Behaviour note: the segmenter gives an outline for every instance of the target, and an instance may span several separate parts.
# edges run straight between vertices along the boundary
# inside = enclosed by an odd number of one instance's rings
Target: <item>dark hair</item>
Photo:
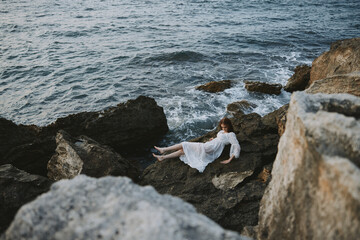
[[[219,123],[219,126],[221,130],[221,125],[223,124],[227,126],[228,127],[228,131],[230,132],[234,132],[233,126],[230,119],[229,119],[225,117],[221,119]]]

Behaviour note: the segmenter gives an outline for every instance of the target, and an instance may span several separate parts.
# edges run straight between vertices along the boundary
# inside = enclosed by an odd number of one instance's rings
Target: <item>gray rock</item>
[[[93,140],[85,136],[81,136],[77,138],[72,137],[64,131],[60,130],[57,134],[56,139],[57,146],[56,151],[48,163],[48,177],[53,180],[70,179],[80,174],[83,174],[94,177],[101,177],[109,175],[118,176],[127,176],[131,178],[135,181],[137,180],[140,174],[140,170],[132,163],[108,147],[100,144]]]
[[[233,172],[223,173],[218,176],[214,176],[212,180],[213,185],[218,189],[224,190],[228,190],[233,189],[239,184],[247,177],[251,176],[252,175],[254,171],[252,170],[248,170],[250,171],[238,172]]]
[[[360,106],[360,98],[346,94],[307,94],[303,92],[295,92],[292,96],[287,116],[286,129],[279,142],[278,153],[272,169],[272,178],[262,199],[259,215],[259,239],[357,239],[360,235]]]
[[[32,175],[16,168],[10,164],[0,165],[0,229],[0,233],[6,230],[6,229],[10,224],[14,217],[18,209],[23,205],[31,201],[41,194],[48,191],[52,182],[47,178],[36,175]]]
[[[36,200],[20,209],[13,222],[5,234],[5,239],[49,239],[50,235],[52,239],[120,239],[124,240],[149,239],[159,240],[166,239],[202,239],[206,240],[215,239],[249,239],[234,232],[225,230],[206,217],[197,213],[194,207],[178,198],[159,194],[151,187],[141,187],[133,183],[127,177],[106,177],[98,179],[91,178],[84,175],[80,175],[71,180],[61,180],[53,185],[50,192],[43,195]]]

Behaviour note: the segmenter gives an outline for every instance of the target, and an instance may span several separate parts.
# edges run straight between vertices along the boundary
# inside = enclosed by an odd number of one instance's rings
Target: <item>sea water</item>
[[[2,0],[0,4],[0,116],[21,124],[34,124],[43,126],[54,122],[57,118],[84,111],[98,111],[142,95],[153,97],[164,110],[170,130],[163,141],[165,145],[197,137],[214,128],[220,118],[226,115],[226,106],[234,101],[246,100],[257,105],[252,111],[264,115],[289,102],[290,94],[283,91],[279,96],[247,92],[242,81],[249,80],[285,84],[297,65],[306,64],[311,65],[312,61],[323,52],[328,50],[332,41],[360,36],[360,1],[343,0],[337,1],[326,0],[310,1],[280,0],[185,0],[181,1],[161,0],[90,0],[84,1],[70,0]],[[207,93],[195,90],[196,86],[212,81],[226,80],[233,80],[234,84],[232,88],[216,94]]]

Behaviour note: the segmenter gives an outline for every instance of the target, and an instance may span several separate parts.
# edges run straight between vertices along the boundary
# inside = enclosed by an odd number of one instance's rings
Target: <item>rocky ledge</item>
[[[48,239],[49,235],[53,239],[107,239],[140,240],[147,239],[152,240],[167,239],[180,240],[184,239],[223,240],[244,240],[249,239],[234,232],[225,230],[205,216],[197,213],[194,207],[178,198],[167,195],[160,195],[151,187],[141,187],[131,182],[128,178],[120,177],[108,177],[96,179],[82,175],[70,180],[63,180],[53,184],[50,191],[20,209],[11,225],[2,237],[7,240],[28,239]]]

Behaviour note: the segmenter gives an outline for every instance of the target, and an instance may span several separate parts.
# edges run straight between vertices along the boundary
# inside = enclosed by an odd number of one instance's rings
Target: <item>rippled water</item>
[[[225,115],[226,104],[245,99],[258,105],[255,111],[263,115],[281,106],[289,101],[290,94],[283,92],[279,97],[250,93],[244,89],[243,79],[285,84],[296,65],[309,64],[323,52],[328,50],[331,42],[341,39],[360,36],[360,1],[291,1],[282,0],[272,1],[256,0],[252,1],[232,0],[203,1],[197,0],[171,1],[167,0],[139,1],[135,0],[53,1],[36,0],[32,1],[2,0],[0,6],[0,115],[17,123],[45,125],[71,113],[99,110],[141,95],[151,96],[164,108],[171,130],[166,139],[167,143],[195,137],[214,127],[220,117]],[[234,87],[219,94],[209,94],[194,90],[195,86],[211,81],[230,79],[236,82]]]

